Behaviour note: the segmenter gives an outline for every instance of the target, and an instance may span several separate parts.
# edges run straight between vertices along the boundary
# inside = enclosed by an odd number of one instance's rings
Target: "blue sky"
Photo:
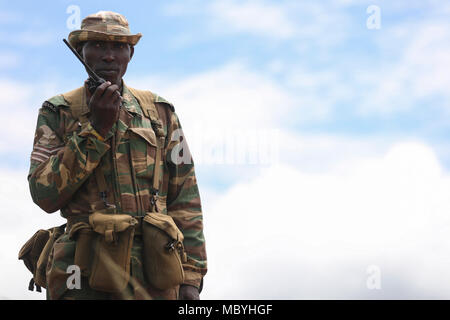
[[[1,189],[4,209],[15,210],[17,201],[23,201],[20,218],[25,221],[33,211],[33,220],[25,230],[8,231],[3,237],[17,244],[44,221],[49,224],[58,219],[42,213],[29,199],[26,181],[37,111],[45,99],[81,85],[86,75],[81,65],[61,41],[69,35],[73,12],[67,12],[72,5],[79,9],[82,17],[100,10],[118,11],[127,17],[132,33],[143,33],[125,77],[127,83],[137,88],[153,90],[174,104],[192,151],[205,210],[205,227],[211,260],[205,296],[212,298],[275,298],[372,298],[449,297],[450,271],[447,212],[449,208],[450,130],[450,72],[450,5],[443,1],[427,0],[398,1],[334,0],[321,1],[187,0],[183,1],[110,1],[106,8],[103,1],[0,1],[0,92],[3,97],[0,107],[1,117],[10,119],[0,129],[0,171],[3,184],[13,187]],[[253,273],[252,265],[263,263],[269,254],[290,267],[281,275],[275,263],[269,263],[264,271],[272,275],[273,296],[263,293],[260,283],[267,280],[262,272]],[[384,274],[383,290],[371,291],[365,287],[366,268],[372,265],[379,266]],[[285,260],[291,253],[281,250],[268,239],[275,237],[298,244],[298,253]],[[244,161],[237,161],[237,153],[230,153],[227,145],[243,143]],[[262,145],[276,153],[276,159],[268,162],[261,161]],[[238,247],[244,267],[231,265],[225,254],[235,255]],[[369,7],[379,10],[379,29],[367,27],[374,13]],[[20,288],[13,287],[12,293],[0,292],[4,297],[25,297]],[[249,235],[248,225],[256,225],[261,232]],[[7,268],[17,277],[16,265],[9,263]],[[264,244],[264,248],[254,249],[255,243]],[[250,258],[244,254],[245,250],[254,252]],[[231,241],[226,230],[234,230]],[[257,163],[251,161],[255,149]],[[4,256],[16,256],[14,250]],[[441,271],[442,278],[432,276]],[[232,221],[243,221],[237,227]]]
[[[274,82],[295,99],[291,115],[278,124],[299,132],[367,136],[379,135],[416,137],[433,144],[445,144],[448,137],[448,94],[442,87],[414,97],[415,86],[407,76],[421,78],[426,69],[427,60],[416,61],[403,67],[410,68],[408,75],[398,75],[394,72],[404,60],[408,47],[426,26],[433,23],[448,27],[445,8],[432,1],[397,2],[393,4],[388,1],[327,1],[320,4],[314,1],[284,1],[278,2],[260,1],[177,1],[168,3],[163,1],[137,2],[133,5],[119,1],[112,1],[107,9],[101,1],[5,2],[1,2],[3,38],[0,51],[5,59],[1,69],[2,78],[32,85],[39,81],[57,83],[60,90],[78,85],[85,77],[84,71],[61,41],[70,31],[66,25],[74,12],[66,12],[71,5],[79,6],[81,17],[102,9],[122,12],[130,21],[132,32],[141,32],[144,36],[136,48],[136,54],[131,64],[126,78],[143,77],[155,75],[168,78],[183,78],[210,70],[231,62],[240,61],[251,71],[255,71]],[[399,90],[390,91],[388,96],[380,101],[371,102],[382,84],[394,76],[401,76]],[[367,29],[366,22],[370,15],[365,10],[371,5],[379,6],[381,14],[381,29]],[[440,152],[441,159],[448,167],[450,160],[445,152]],[[430,48],[437,45],[447,46],[438,38],[430,43]],[[266,23],[259,22],[251,26],[252,19],[274,19]],[[36,108],[47,96],[35,96]],[[17,163],[7,158],[7,165]],[[307,84],[308,78],[318,78]],[[319,115],[310,109],[320,109]]]

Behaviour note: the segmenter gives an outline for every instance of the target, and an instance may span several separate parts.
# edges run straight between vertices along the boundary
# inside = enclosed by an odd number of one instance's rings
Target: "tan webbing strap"
[[[155,97],[152,92],[148,91],[140,90],[128,87],[129,91],[135,96],[139,103],[142,109],[145,116],[151,120],[152,126],[154,130],[157,137],[165,137],[164,132],[160,118],[156,107],[154,101],[155,101]]]
[[[156,204],[156,197],[159,193],[160,181],[160,164],[162,155],[162,151],[164,146],[165,140],[164,129],[163,131],[162,123],[159,117],[157,109],[154,103],[154,95],[149,91],[140,90],[128,87],[128,88],[138,101],[142,109],[145,116],[149,118],[152,124],[152,127],[155,132],[157,139],[157,145],[156,154],[153,177],[153,181],[151,193],[152,195],[151,200],[152,208],[158,211]]]
[[[106,182],[104,175],[100,166],[97,166],[94,170],[95,176],[97,183],[99,189],[100,197],[103,201],[106,208],[116,207],[115,206],[108,203],[107,200],[107,190],[108,190]]]
[[[164,143],[164,139],[160,137],[157,140],[157,144],[156,157],[155,161],[154,172],[153,187],[155,190],[159,190],[159,182],[160,172],[160,168],[162,145]]]
[[[127,87],[131,93],[135,96],[139,103],[143,111],[144,115],[152,120],[158,120],[159,118],[156,108],[154,104],[154,96],[150,91],[140,90],[128,87]]]
[[[89,111],[86,101],[85,90],[84,86],[76,89],[69,92],[63,94],[64,99],[69,103],[72,115],[76,119],[77,119],[83,124],[89,120],[86,115]]]

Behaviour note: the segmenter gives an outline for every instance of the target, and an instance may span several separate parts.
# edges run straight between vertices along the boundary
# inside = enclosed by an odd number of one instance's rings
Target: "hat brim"
[[[89,30],[74,30],[69,34],[68,39],[70,44],[75,47],[78,43],[92,40],[103,41],[120,42],[127,43],[133,46],[136,45],[142,36],[142,34],[138,33],[133,35],[115,34]]]

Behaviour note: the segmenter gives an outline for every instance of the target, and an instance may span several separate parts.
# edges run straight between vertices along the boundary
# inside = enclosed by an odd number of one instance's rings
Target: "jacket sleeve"
[[[185,284],[193,285],[200,289],[202,286],[202,280],[207,271],[207,264],[205,242],[203,231],[203,219],[200,196],[191,155],[178,118],[174,111],[170,113],[168,136],[169,141],[166,153],[169,176],[167,199],[167,213],[172,217],[184,236],[184,244],[187,255],[187,262],[183,265],[185,273]]]
[[[63,208],[73,195],[89,176],[98,164],[101,158],[110,147],[96,138],[92,133],[93,129],[89,122],[85,124],[79,133],[74,132],[65,143],[62,137],[62,123],[61,114],[57,108],[49,108],[44,105],[39,111],[30,163],[30,170],[28,176],[30,190],[33,201],[46,212],[51,213]]]

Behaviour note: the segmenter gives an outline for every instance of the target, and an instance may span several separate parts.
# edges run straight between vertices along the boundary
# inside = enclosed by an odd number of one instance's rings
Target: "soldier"
[[[130,88],[122,80],[141,34],[131,34],[126,18],[118,13],[102,11],[84,18],[80,29],[69,33],[69,41],[95,73],[106,80],[91,93],[86,85],[67,93],[55,96],[44,102],[39,112],[28,180],[33,201],[49,214],[60,209],[61,216],[67,219],[66,231],[54,242],[46,267],[47,299],[198,299],[207,269],[200,197],[193,165],[179,120],[172,104],[153,93]],[[174,234],[173,239],[166,249],[176,251],[184,276],[183,281],[162,278],[172,278],[173,272],[159,264],[160,260],[148,258],[146,250],[157,250],[147,243],[141,230],[149,220],[142,218],[150,212],[156,213],[155,225],[160,224],[168,234]],[[67,268],[81,264],[81,285],[77,288],[69,288]],[[129,234],[122,230],[132,230]]]

